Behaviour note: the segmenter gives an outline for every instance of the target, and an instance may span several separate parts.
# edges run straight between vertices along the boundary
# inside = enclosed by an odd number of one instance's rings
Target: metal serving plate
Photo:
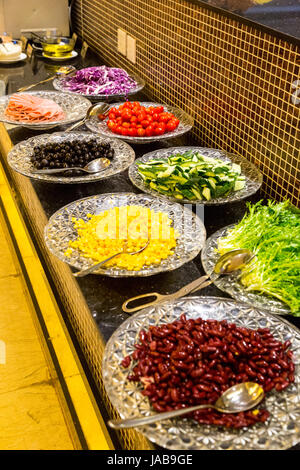
[[[66,133],[60,132],[50,134],[44,134],[30,138],[17,144],[8,154],[8,163],[14,170],[28,177],[42,181],[54,183],[68,184],[93,182],[104,179],[126,170],[130,164],[135,160],[135,152],[128,144],[118,139],[104,138],[89,132],[70,132]],[[38,146],[53,143],[71,142],[75,140],[88,141],[95,138],[99,143],[109,143],[115,152],[114,156],[111,160],[111,164],[104,170],[98,173],[92,174],[87,174],[83,173],[79,176],[64,176],[61,174],[53,175],[33,174],[34,167],[30,159],[34,146]]]
[[[238,201],[248,197],[256,193],[262,185],[262,175],[256,167],[256,166],[241,156],[216,149],[197,147],[188,147],[174,147],[159,149],[148,153],[137,159],[129,168],[129,177],[132,183],[138,188],[144,192],[154,195],[158,195],[163,198],[177,202],[191,204],[199,204],[212,205],[223,204]],[[245,187],[241,190],[237,191],[233,191],[228,195],[224,197],[215,198],[208,201],[204,199],[200,200],[177,199],[174,197],[162,194],[146,185],[138,171],[138,167],[137,163],[141,162],[145,163],[150,160],[159,159],[163,159],[167,160],[169,156],[177,154],[182,154],[191,150],[194,153],[198,152],[204,156],[222,160],[226,162],[236,163],[241,166],[242,173],[245,177]]]
[[[286,315],[290,314],[290,309],[282,302],[267,295],[254,292],[248,292],[238,280],[235,276],[229,276],[222,276],[215,280],[214,283],[219,289],[228,294],[238,301],[246,303],[254,307],[267,310],[268,312],[279,315]],[[228,230],[235,225],[230,225],[219,230],[209,237],[206,242],[201,254],[201,259],[203,267],[206,273],[210,275],[213,271],[215,265],[219,257],[217,249],[218,245],[218,239],[225,236]]]
[[[157,265],[145,266],[141,271],[131,271],[114,267],[100,268],[93,273],[113,277],[128,277],[151,276],[162,272],[175,270],[184,264],[190,261],[198,255],[204,244],[206,236],[206,231],[201,219],[188,209],[179,204],[175,204],[150,195],[127,193],[110,193],[88,197],[75,201],[62,208],[51,217],[45,229],[45,241],[49,250],[61,260],[80,270],[90,267],[94,264],[93,260],[87,258],[78,250],[74,250],[70,256],[65,256],[65,252],[69,246],[69,240],[77,240],[77,232],[73,225],[72,218],[88,220],[88,214],[98,214],[113,207],[133,205],[138,205],[146,207],[157,212],[165,212],[173,222],[173,227],[179,233],[174,254],[163,260]]]
[[[122,418],[131,418],[139,416],[147,416],[154,414],[147,397],[141,394],[141,386],[134,382],[127,380],[127,376],[130,372],[134,364],[128,369],[122,367],[121,362],[124,357],[134,351],[134,344],[139,343],[139,332],[143,329],[147,330],[149,326],[172,322],[184,313],[188,319],[192,318],[215,319],[220,321],[225,319],[229,322],[252,329],[269,328],[276,339],[282,342],[290,340],[296,366],[295,375],[295,382],[291,384],[282,392],[270,391],[261,406],[269,411],[270,416],[265,423],[259,423],[250,427],[235,429],[200,424],[192,419],[181,418],[157,422],[137,429],[151,441],[161,446],[174,450],[277,450],[286,449],[298,443],[300,439],[299,421],[300,417],[299,388],[300,338],[298,329],[279,317],[274,316],[253,307],[231,300],[213,297],[186,297],[173,302],[166,302],[156,306],[145,309],[127,319],[113,334],[106,345],[103,361],[103,378],[106,391],[112,403]]]
[[[76,95],[80,95],[94,101],[95,100],[112,100],[121,99],[125,97],[133,95],[139,92],[143,89],[145,85],[145,81],[141,78],[137,76],[129,74],[130,78],[131,78],[136,82],[136,86],[129,91],[125,93],[113,94],[87,94],[76,91],[76,92],[71,91],[66,84],[68,81],[68,77],[56,78],[53,81],[53,87],[57,90],[63,92],[68,92]]]
[[[46,99],[52,100],[58,104],[62,108],[66,115],[65,119],[57,121],[34,123],[30,123],[22,121],[14,121],[9,119],[5,114],[5,110],[12,95],[8,95],[0,97],[0,121],[5,123],[28,128],[34,130],[44,130],[60,126],[68,125],[83,119],[86,115],[88,109],[91,105],[91,102],[86,98],[69,93],[60,93],[56,91],[35,91],[29,92],[23,92],[21,93],[35,96]]]
[[[109,137],[119,138],[127,142],[137,144],[144,144],[157,141],[170,139],[173,138],[178,137],[190,131],[194,123],[194,119],[182,110],[172,106],[166,105],[162,105],[158,103],[148,102],[140,102],[141,106],[147,107],[154,106],[163,106],[165,111],[174,114],[175,117],[179,119],[180,123],[178,127],[174,131],[166,133],[162,135],[147,137],[139,137],[123,136],[112,132],[107,126],[107,118],[101,122],[97,116],[93,116],[85,122],[86,126],[92,131],[104,136]],[[113,107],[117,107],[125,103],[120,102],[116,103],[112,103],[109,109]]]

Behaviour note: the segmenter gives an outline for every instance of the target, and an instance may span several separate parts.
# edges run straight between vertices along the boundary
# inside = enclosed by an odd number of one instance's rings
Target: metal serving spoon
[[[82,167],[76,167],[60,168],[50,169],[32,170],[32,174],[45,174],[50,175],[64,172],[72,170],[79,170],[86,173],[91,174],[97,173],[102,171],[108,167],[111,163],[109,159],[105,158],[100,158],[90,161],[88,164],[81,168]]]
[[[115,429],[119,429],[135,427],[150,424],[154,422],[181,416],[201,409],[212,408],[222,413],[236,413],[248,410],[258,405],[264,397],[264,391],[262,387],[256,383],[252,382],[245,382],[232,386],[223,393],[214,404],[204,404],[186,408],[159,413],[146,417],[115,420],[109,420],[108,423],[111,428]]]
[[[100,114],[104,114],[110,107],[110,105],[106,103],[96,103],[94,104],[88,108],[86,115],[82,120],[74,124],[65,130],[65,132],[68,132],[84,124],[86,120],[88,120],[90,117],[95,115],[99,113]]]
[[[23,92],[32,88],[38,85],[39,84],[45,83],[51,80],[52,80],[58,76],[62,75],[66,75],[75,74],[76,70],[77,69],[73,66],[69,65],[70,66],[63,66],[58,69],[55,75],[52,76],[45,79],[34,84],[29,85],[18,89],[17,92]]]
[[[240,249],[238,250],[233,250],[220,257],[214,268],[214,272],[218,276],[214,276],[210,279],[211,276],[206,275],[199,278],[172,294],[166,295],[162,295],[156,292],[148,293],[139,296],[133,297],[123,303],[122,308],[125,313],[132,313],[143,308],[155,305],[162,302],[174,300],[201,289],[213,283],[220,275],[236,274],[248,263],[256,256],[248,250],[244,249]],[[148,297],[156,297],[153,301],[145,304],[130,308],[128,308],[128,304],[139,299],[147,298]]]
[[[120,255],[124,253],[128,254],[133,255],[140,253],[146,249],[149,244],[149,239],[146,244],[140,249],[136,251],[132,252],[128,252],[127,249],[127,243],[125,243],[121,251],[102,261],[91,267],[90,268],[79,271],[72,274],[76,277],[82,277],[93,272],[94,271],[99,267],[103,265],[115,257]]]

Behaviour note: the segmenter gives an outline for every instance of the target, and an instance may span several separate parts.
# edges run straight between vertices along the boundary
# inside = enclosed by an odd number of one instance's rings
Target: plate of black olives
[[[44,134],[30,138],[15,145],[8,155],[8,162],[12,169],[28,177],[48,182],[68,184],[73,183],[85,183],[104,179],[121,172],[127,169],[133,162],[135,158],[135,153],[129,144],[118,139],[105,138],[88,132],[71,132],[67,133],[59,132],[49,134]],[[110,161],[110,165],[99,173],[88,174],[80,170],[92,161],[100,158],[105,158]],[[51,169],[65,169],[60,173],[52,174],[43,174],[43,170],[48,170]],[[36,169],[40,172],[35,173]]]

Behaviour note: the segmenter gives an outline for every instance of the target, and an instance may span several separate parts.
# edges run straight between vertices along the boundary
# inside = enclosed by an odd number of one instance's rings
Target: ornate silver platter
[[[262,175],[254,165],[244,158],[238,155],[215,149],[199,147],[188,147],[173,147],[155,150],[144,155],[136,160],[129,168],[129,178],[134,185],[144,192],[154,195],[158,195],[169,200],[183,203],[187,203],[211,205],[222,204],[241,200],[255,194],[261,186],[262,182]],[[242,173],[245,177],[245,186],[242,190],[231,192],[228,196],[212,199],[208,201],[204,199],[202,200],[193,200],[183,199],[179,200],[174,197],[164,195],[154,190],[144,183],[144,181],[138,171],[138,162],[146,162],[155,159],[166,159],[171,155],[184,153],[190,151],[194,153],[198,152],[204,156],[238,164],[241,166]]]
[[[153,325],[172,322],[184,312],[188,318],[197,318],[223,320],[253,329],[268,327],[276,339],[283,342],[288,339],[292,342],[291,348],[294,353],[294,361],[296,365],[295,376],[295,382],[281,392],[269,392],[261,406],[269,410],[270,416],[266,422],[238,430],[210,425],[202,425],[191,419],[184,418],[162,421],[136,429],[151,441],[171,450],[277,450],[286,449],[296,444],[300,439],[299,421],[300,417],[299,388],[300,334],[296,328],[280,318],[246,305],[227,299],[212,297],[186,297],[173,302],[165,302],[158,306],[145,309],[130,317],[113,333],[106,346],[103,361],[103,378],[106,391],[112,403],[122,418],[133,418],[141,415],[146,416],[153,414],[147,398],[141,394],[141,388],[134,382],[126,380],[132,366],[128,369],[124,369],[120,364],[122,359],[133,352],[135,344],[139,342],[139,331]]]
[[[65,184],[84,183],[92,182],[104,179],[121,172],[127,169],[130,164],[134,161],[135,153],[131,147],[126,143],[118,139],[111,139],[98,136],[88,132],[70,132],[66,133],[60,132],[49,134],[44,134],[30,138],[17,144],[8,154],[8,163],[14,170],[28,177],[42,181]],[[72,142],[74,140],[88,141],[95,138],[99,143],[108,142],[114,150],[114,156],[111,160],[111,164],[104,170],[98,173],[92,174],[82,174],[78,176],[51,175],[33,174],[34,167],[30,159],[34,146],[38,146],[50,143]]]
[[[77,233],[72,222],[72,217],[88,220],[87,214],[98,214],[111,208],[132,205],[141,205],[157,212],[161,211],[166,213],[173,222],[173,228],[179,232],[179,237],[173,254],[159,264],[146,266],[141,271],[131,271],[114,267],[101,268],[93,273],[112,277],[149,276],[166,271],[171,271],[190,261],[198,255],[204,244],[206,236],[206,230],[199,217],[194,214],[188,209],[178,204],[171,203],[149,195],[128,193],[110,193],[85,198],[71,203],[59,210],[50,218],[45,230],[45,241],[48,248],[58,258],[79,270],[90,267],[95,263],[90,259],[85,258],[79,250],[74,250],[70,256],[64,256],[69,244],[69,240],[77,240]]]
[[[109,94],[111,95],[103,94],[87,94],[78,92],[78,91],[74,92],[67,87],[68,77],[62,78],[55,78],[53,81],[53,87],[57,90],[63,92],[68,92],[74,94],[83,96],[91,100],[106,100],[104,101],[110,100],[114,100],[121,99],[125,97],[133,95],[137,93],[143,89],[145,85],[145,81],[141,78],[137,76],[130,74],[130,77],[136,82],[136,86],[129,91],[125,93],[117,94]]]
[[[222,276],[215,280],[214,284],[221,290],[232,296],[236,300],[243,302],[257,308],[264,309],[271,313],[279,315],[285,315],[290,314],[289,308],[282,302],[266,295],[253,292],[248,292],[238,280],[233,276]],[[221,229],[208,238],[202,251],[201,256],[202,265],[207,274],[211,274],[219,257],[217,250],[218,244],[218,239],[226,235],[227,231],[234,226],[232,225]]]
[[[144,144],[156,141],[169,139],[177,137],[182,135],[188,132],[192,128],[194,123],[194,119],[182,110],[168,105],[163,105],[165,111],[169,112],[173,114],[180,120],[180,124],[174,131],[165,133],[165,134],[157,136],[145,137],[138,137],[124,136],[113,133],[107,126],[107,118],[101,122],[97,116],[93,116],[85,122],[86,126],[92,131],[104,136],[111,137],[120,138],[125,141],[130,143],[139,144]],[[160,104],[151,102],[140,102],[141,106],[147,107],[154,106],[161,106]],[[110,108],[119,106],[124,103],[121,102],[117,103],[111,103]]]
[[[52,100],[58,104],[62,108],[66,115],[65,119],[58,121],[36,123],[32,123],[9,120],[5,114],[5,110],[8,104],[11,95],[8,95],[0,97],[0,121],[5,123],[24,127],[39,130],[49,129],[54,127],[67,125],[83,119],[86,115],[88,109],[91,105],[90,101],[82,96],[69,93],[60,93],[56,91],[34,91],[30,92],[24,92],[21,94],[27,94],[37,96],[41,98]]]

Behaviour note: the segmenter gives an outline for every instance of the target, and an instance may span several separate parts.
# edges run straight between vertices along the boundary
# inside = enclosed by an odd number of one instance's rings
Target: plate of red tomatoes
[[[107,137],[115,137],[133,143],[147,143],[159,140],[173,138],[182,135],[190,130],[193,127],[194,119],[182,110],[168,105],[164,105],[150,102],[133,102],[127,101],[125,102],[111,104],[107,112],[103,115],[93,116],[85,122],[86,126],[91,130]]]

